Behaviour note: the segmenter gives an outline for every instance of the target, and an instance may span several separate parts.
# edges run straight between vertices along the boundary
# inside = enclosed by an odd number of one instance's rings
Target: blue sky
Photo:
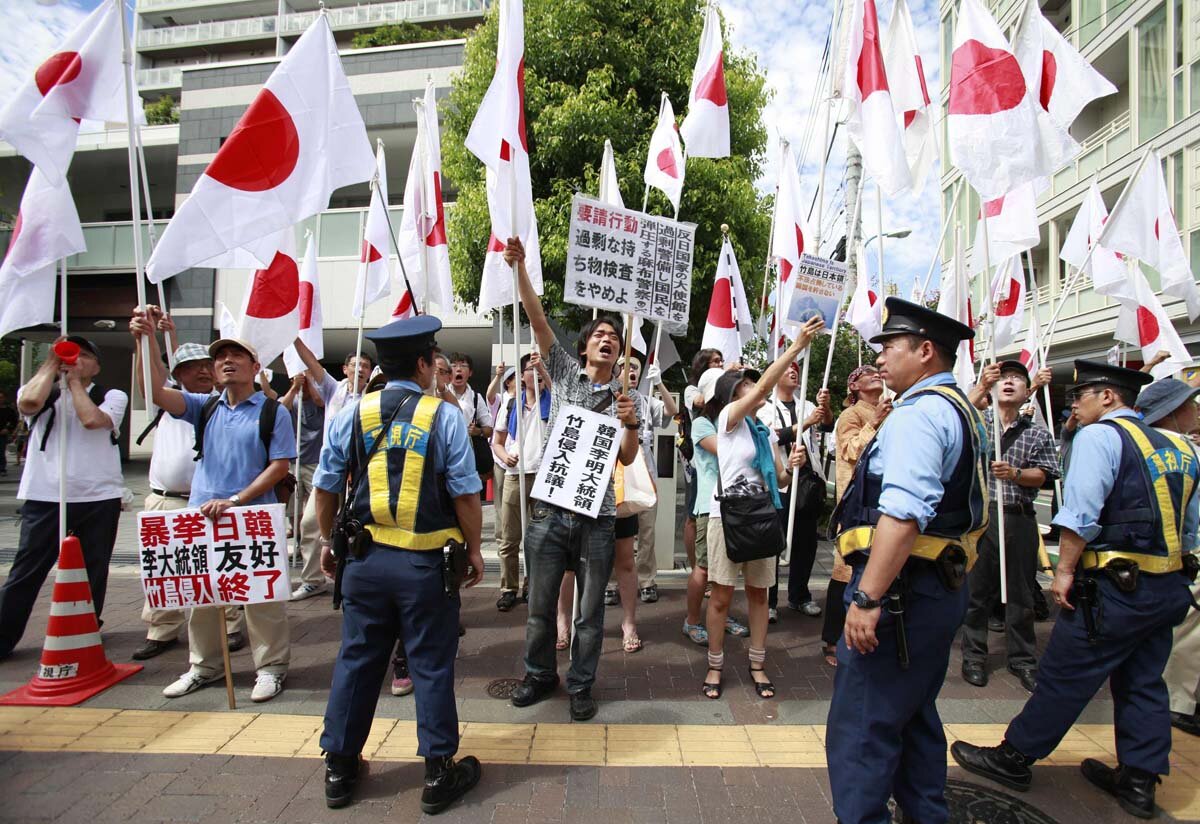
[[[779,158],[777,135],[781,135],[797,147],[803,138],[813,99],[813,86],[835,0],[718,0],[728,26],[728,36],[734,46],[756,54],[775,96],[763,115],[771,137],[766,172],[758,184],[764,191],[774,188]],[[13,92],[30,72],[89,11],[105,0],[5,0],[5,25],[0,28],[0,101]],[[882,226],[886,232],[906,227],[913,232],[907,239],[886,241],[884,261],[888,282],[900,284],[900,295],[907,295],[913,277],[923,277],[935,252],[940,224],[939,192],[934,171],[919,198],[906,193],[884,201]],[[909,0],[931,91],[940,87],[938,8],[934,0]],[[827,170],[828,203],[841,203],[844,196],[837,191],[844,169],[845,136],[840,131]],[[816,189],[819,167],[820,122],[800,180],[811,196]],[[877,220],[873,184],[867,183],[862,214],[865,237],[874,234]],[[890,18],[893,0],[876,0],[882,25]],[[839,238],[844,228],[844,219],[829,227],[828,234]],[[875,242],[869,249],[872,278],[876,277]],[[832,224],[832,210],[824,222]]]

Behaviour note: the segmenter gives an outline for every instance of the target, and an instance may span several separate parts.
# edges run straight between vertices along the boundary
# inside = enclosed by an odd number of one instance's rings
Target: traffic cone
[[[80,542],[75,536],[68,536],[62,543],[42,657],[38,670],[29,684],[0,697],[0,705],[33,705],[74,706],[143,669],[141,665],[114,664],[108,660],[103,648]]]

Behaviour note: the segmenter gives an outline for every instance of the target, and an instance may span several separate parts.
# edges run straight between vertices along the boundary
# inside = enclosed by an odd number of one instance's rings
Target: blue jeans
[[[530,580],[525,663],[527,675],[542,681],[552,681],[557,675],[555,642],[557,637],[556,615],[559,591],[565,571],[574,571],[580,595],[580,614],[576,620],[571,663],[566,682],[568,692],[574,694],[589,691],[594,682],[602,645],[604,610],[604,589],[613,568],[615,516],[604,516],[594,519],[536,500],[533,504],[525,543],[526,565]]]

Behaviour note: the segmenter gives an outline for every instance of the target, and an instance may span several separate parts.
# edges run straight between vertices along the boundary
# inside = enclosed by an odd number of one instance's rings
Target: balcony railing
[[[1053,180],[1052,193],[1058,194],[1082,180],[1086,179],[1098,170],[1111,164],[1133,149],[1132,140],[1131,113],[1126,111],[1111,120],[1083,141],[1080,153],[1069,165],[1055,174]]]
[[[326,13],[332,28],[351,28],[382,25],[407,20],[436,19],[480,15],[492,4],[492,0],[398,0],[394,2],[369,4],[351,7],[326,9]],[[282,32],[286,34],[303,32],[315,20],[319,12],[314,11],[283,15]]]
[[[199,23],[181,26],[147,29],[138,32],[138,47],[155,47],[192,44],[215,41],[274,35],[277,29],[277,16],[261,17]]]
[[[144,90],[158,88],[181,88],[182,69],[178,67],[165,67],[138,70],[137,81],[139,89]]]

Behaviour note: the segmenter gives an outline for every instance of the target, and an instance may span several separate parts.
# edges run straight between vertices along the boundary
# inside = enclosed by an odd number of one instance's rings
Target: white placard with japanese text
[[[564,297],[569,302],[662,322],[673,328],[686,327],[689,315],[693,255],[696,225],[614,206],[576,193],[573,198],[569,233]]]
[[[847,268],[845,263],[803,254],[799,265],[793,274],[794,284],[785,316],[789,322],[802,325],[813,317],[820,316],[824,320],[826,331],[832,332],[837,311],[842,299],[847,275]]]
[[[543,451],[538,472],[531,493],[531,497],[594,518],[598,516],[615,466],[621,424],[617,419],[576,406],[569,405],[560,409]]]
[[[197,509],[140,512],[138,518],[139,562],[142,586],[151,609],[175,609],[198,606],[242,604],[289,600],[291,590],[288,569],[285,504],[278,503],[229,508],[214,522]]]

